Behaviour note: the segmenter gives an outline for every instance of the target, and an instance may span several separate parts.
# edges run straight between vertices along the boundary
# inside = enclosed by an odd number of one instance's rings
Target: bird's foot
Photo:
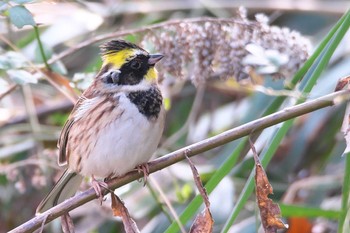
[[[103,188],[107,190],[109,190],[107,183],[104,181],[98,180],[94,178],[96,177],[92,176],[92,186],[94,189],[96,194],[99,199],[100,203],[101,206],[102,204],[104,195],[103,195],[101,187],[102,188]]]
[[[142,172],[144,176],[144,187],[147,183],[147,179],[149,175],[149,167],[148,163],[145,163],[138,165],[136,168],[139,174],[140,173]]]

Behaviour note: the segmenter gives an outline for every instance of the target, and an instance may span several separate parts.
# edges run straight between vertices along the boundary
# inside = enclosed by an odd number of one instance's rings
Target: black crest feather
[[[125,49],[138,49],[144,51],[146,51],[145,50],[133,43],[122,40],[111,40],[101,45],[101,51],[102,55],[104,55],[118,52]]]

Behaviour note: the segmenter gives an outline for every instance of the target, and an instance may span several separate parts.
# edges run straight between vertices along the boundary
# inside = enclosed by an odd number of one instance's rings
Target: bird
[[[66,166],[66,170],[49,193],[37,207],[36,214],[40,214],[71,197],[76,193],[84,177],[91,177],[95,191],[102,201],[101,186],[102,181],[96,179],[101,179],[121,176],[137,167],[141,166],[145,176],[147,172],[147,163],[158,147],[164,129],[165,115],[162,93],[158,83],[158,75],[155,65],[165,56],[161,54],[151,54],[137,45],[128,41],[115,39],[107,42],[100,46],[102,62],[101,68],[90,85],[79,98],[62,129],[58,142],[58,162],[60,166]]]

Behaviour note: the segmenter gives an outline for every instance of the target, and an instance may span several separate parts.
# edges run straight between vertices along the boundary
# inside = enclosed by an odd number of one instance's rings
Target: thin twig
[[[200,18],[173,20],[168,21],[148,26],[143,27],[136,29],[130,29],[118,31],[97,36],[85,41],[78,44],[66,50],[55,56],[48,61],[48,64],[52,64],[57,61],[62,59],[73,53],[74,53],[83,48],[95,43],[109,39],[113,38],[122,37],[128,35],[147,32],[147,31],[154,30],[161,28],[165,28],[173,25],[177,25],[183,23],[201,23],[205,22],[228,23],[233,23],[247,25],[247,22],[243,22],[239,20],[235,19],[229,19],[225,18],[221,19],[216,18],[200,17]],[[252,22],[251,25],[255,25]]]
[[[14,91],[18,86],[17,84],[11,84],[13,85],[9,85],[11,86],[4,92],[0,94],[0,100],[6,96],[7,95]]]
[[[20,52],[20,50],[9,40],[4,36],[0,34],[0,40],[1,40],[7,44],[11,49],[17,52]]]
[[[171,215],[166,208],[166,207],[162,201],[160,199],[156,192],[153,188],[149,183],[149,181],[146,185],[150,192],[152,196],[155,200],[161,210],[168,220],[170,224],[171,222],[172,224],[173,219],[172,219]],[[151,178],[153,177],[148,177]]]
[[[171,214],[172,215],[179,226],[180,229],[182,233],[186,233],[186,231],[184,227],[179,218],[179,217],[171,203],[156,180],[151,177],[149,177],[149,179],[160,195],[160,196],[163,200],[169,209]]]
[[[350,90],[343,90],[291,107],[287,108],[275,113],[258,119],[232,129],[226,131],[217,135],[185,147],[149,162],[149,172],[153,173],[185,159],[185,155],[190,157],[223,145],[237,139],[248,135],[253,132],[264,129],[271,126],[307,113],[323,108],[337,104],[350,99]],[[32,232],[40,227],[43,221],[49,222],[65,213],[74,209],[92,200],[97,198],[96,193],[93,188],[87,190],[65,201],[43,213],[33,218],[14,229],[9,233],[17,233]],[[109,188],[113,190],[140,178],[144,175],[136,171],[132,171],[121,177],[114,178],[107,182]],[[104,194],[108,194],[106,190]]]
[[[299,190],[303,190],[303,191],[317,188],[321,186],[339,184],[341,187],[342,179],[344,176],[344,174],[331,174],[333,175],[315,176],[309,177],[293,182],[288,188],[283,198],[282,203],[287,204],[292,204],[295,200],[296,197],[297,199],[297,194]]]
[[[22,88],[24,100],[25,108],[27,112],[29,119],[29,121],[33,135],[37,135],[41,130],[41,125],[40,127],[38,116],[36,115],[36,111],[35,107],[33,94],[30,85],[23,85]],[[43,151],[43,141],[37,140],[36,146],[38,151]],[[39,153],[39,158],[43,158],[43,153]],[[43,169],[45,167],[43,166],[39,166]]]

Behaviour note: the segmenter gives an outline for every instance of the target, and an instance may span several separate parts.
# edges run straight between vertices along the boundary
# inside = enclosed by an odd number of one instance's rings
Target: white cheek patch
[[[144,78],[141,82],[135,85],[121,85],[119,90],[122,92],[129,92],[144,91],[149,90],[152,86],[152,84],[147,81]]]
[[[107,84],[108,85],[115,85],[115,83],[113,82],[118,81],[113,79],[118,79],[119,75],[120,75],[121,71],[117,69],[110,69],[102,75],[102,78],[103,82]],[[110,78],[112,79],[112,83],[109,83],[108,80]]]

